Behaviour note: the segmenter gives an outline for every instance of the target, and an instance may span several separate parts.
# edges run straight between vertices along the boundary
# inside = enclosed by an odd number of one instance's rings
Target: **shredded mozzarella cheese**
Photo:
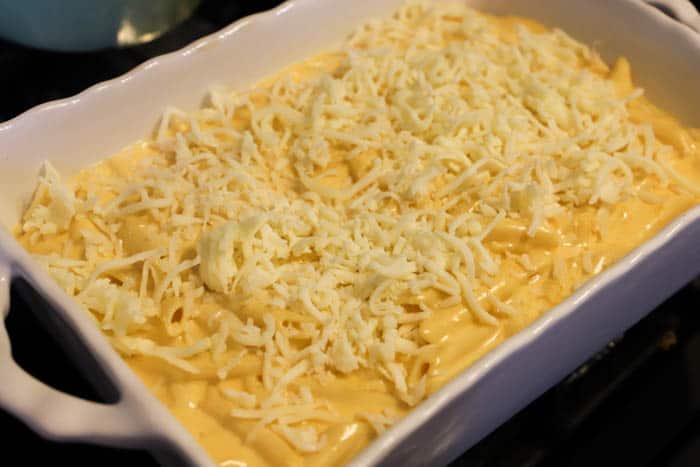
[[[198,374],[197,354],[212,350],[218,377],[223,380],[248,356],[261,359],[260,373],[267,396],[264,400],[244,391],[225,389],[222,394],[237,405],[230,415],[270,427],[302,453],[323,448],[326,437],[306,422],[339,420],[337,416],[300,388],[305,379],[369,368],[380,374],[407,405],[417,405],[426,395],[426,373],[409,371],[429,344],[414,329],[435,312],[425,303],[412,300],[428,290],[441,296],[436,309],[462,304],[482,325],[498,325],[499,317],[517,315],[517,308],[488,291],[505,256],[488,250],[487,237],[506,219],[524,219],[530,238],[547,227],[549,220],[572,206],[589,205],[604,207],[636,194],[639,180],[648,176],[695,191],[659,155],[665,149],[648,128],[630,121],[626,98],[619,98],[611,82],[582,67],[594,58],[593,52],[557,30],[538,34],[520,26],[516,40],[503,40],[485,17],[462,6],[409,3],[391,18],[365,24],[343,45],[341,66],[303,79],[278,79],[274,85],[239,94],[212,90],[211,107],[190,113],[168,107],[151,146],[156,154],[127,180],[103,182],[103,198],[97,196],[98,179],[80,195],[65,186],[48,162],[21,227],[37,241],[41,235],[67,231],[80,213],[92,224],[84,233],[85,256],[75,260],[43,257],[51,274],[93,314],[121,352],[157,357],[184,371]],[[144,239],[155,244],[125,257],[119,240],[128,216],[146,216],[164,236]],[[140,333],[162,323],[179,343],[157,343]],[[381,434],[396,418],[386,414],[360,414]],[[210,338],[195,321],[203,303],[218,310],[209,317]],[[551,275],[564,278],[568,263],[555,257]],[[525,270],[535,270],[526,253],[516,257]],[[582,260],[585,270],[599,270],[588,253]],[[125,270],[139,263],[132,289]]]

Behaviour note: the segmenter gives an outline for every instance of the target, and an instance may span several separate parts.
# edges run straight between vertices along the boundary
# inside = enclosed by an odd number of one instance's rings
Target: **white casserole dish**
[[[69,350],[73,348],[76,361],[89,369],[91,363],[74,340],[80,338],[121,396],[112,406],[85,401],[48,388],[18,367],[11,358],[9,339],[0,325],[0,407],[12,412],[44,436],[59,440],[78,440],[118,446],[137,446],[149,449],[164,463],[211,465],[210,459],[187,432],[150,393],[107,342],[84,311],[66,295],[9,234],[33,190],[41,162],[48,158],[65,175],[117,152],[127,144],[146,136],[167,105],[196,109],[211,84],[225,84],[240,89],[290,63],[336,44],[364,19],[392,12],[402,0],[300,0],[288,2],[269,12],[247,18],[180,51],[150,61],[122,77],[93,87],[72,98],[44,104],[0,126],[0,224],[0,307],[5,315],[9,307],[9,284],[12,277],[22,277],[53,306],[50,317]],[[442,465],[457,456],[568,373],[591,354],[640,319],[674,291],[700,273],[700,207],[695,207],[514,337],[506,341],[427,400],[355,458],[354,465]],[[551,26],[560,27],[576,38],[595,47],[609,63],[620,54],[630,58],[638,84],[644,87],[654,102],[678,116],[685,124],[700,127],[700,98],[695,89],[700,79],[700,36],[639,0],[536,0],[468,0],[472,6],[495,13],[528,16]],[[700,15],[686,0],[660,1],[690,27],[700,28]]]

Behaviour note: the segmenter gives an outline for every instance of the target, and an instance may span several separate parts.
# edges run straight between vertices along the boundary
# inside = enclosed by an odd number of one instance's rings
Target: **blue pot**
[[[157,37],[191,15],[200,0],[0,0],[0,37],[25,45],[38,48],[63,51],[87,51],[110,47],[118,47],[147,42]]]

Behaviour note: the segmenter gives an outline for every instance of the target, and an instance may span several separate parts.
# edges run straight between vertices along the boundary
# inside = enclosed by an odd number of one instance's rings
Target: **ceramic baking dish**
[[[148,135],[167,105],[196,109],[213,83],[242,88],[292,62],[334,45],[364,19],[390,13],[402,0],[301,0],[288,2],[269,12],[249,17],[180,51],[151,60],[122,77],[95,86],[74,97],[44,104],[0,126],[0,285],[0,308],[7,314],[10,280],[20,278],[38,292],[51,307],[37,307],[35,312],[48,322],[81,366],[117,401],[112,404],[97,404],[56,391],[33,378],[12,361],[7,333],[0,325],[0,405],[48,438],[148,448],[164,463],[212,464],[204,451],[134,375],[82,309],[65,294],[9,233],[34,187],[41,162],[48,158],[66,175],[117,152],[125,145]],[[407,417],[375,441],[352,462],[356,465],[442,465],[457,456],[572,370],[595,351],[630,326],[700,272],[700,206],[677,218],[655,237],[592,280],[523,331],[506,341],[416,408]],[[472,0],[467,3],[493,13],[529,16],[548,25],[562,28],[576,38],[595,47],[609,63],[620,54],[630,58],[637,81],[656,103],[676,114],[686,125],[700,126],[700,37],[691,29],[700,27],[700,16],[688,1],[678,0],[657,1],[684,23],[676,22],[649,5],[637,0]]]

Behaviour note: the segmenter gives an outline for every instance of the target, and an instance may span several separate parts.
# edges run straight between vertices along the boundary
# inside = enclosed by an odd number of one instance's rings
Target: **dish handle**
[[[687,0],[645,0],[648,4],[657,8],[663,11],[671,16],[675,19],[689,27],[695,31],[700,33],[700,14],[691,1]]]
[[[143,444],[144,439],[152,437],[153,432],[142,416],[138,416],[134,406],[129,399],[123,398],[114,404],[103,404],[82,399],[59,391],[38,380],[21,368],[12,357],[10,340],[5,324],[5,319],[9,313],[10,303],[10,286],[12,278],[12,265],[0,254],[0,343],[0,407],[13,414],[42,436],[58,441],[85,441],[104,445],[137,446]]]

